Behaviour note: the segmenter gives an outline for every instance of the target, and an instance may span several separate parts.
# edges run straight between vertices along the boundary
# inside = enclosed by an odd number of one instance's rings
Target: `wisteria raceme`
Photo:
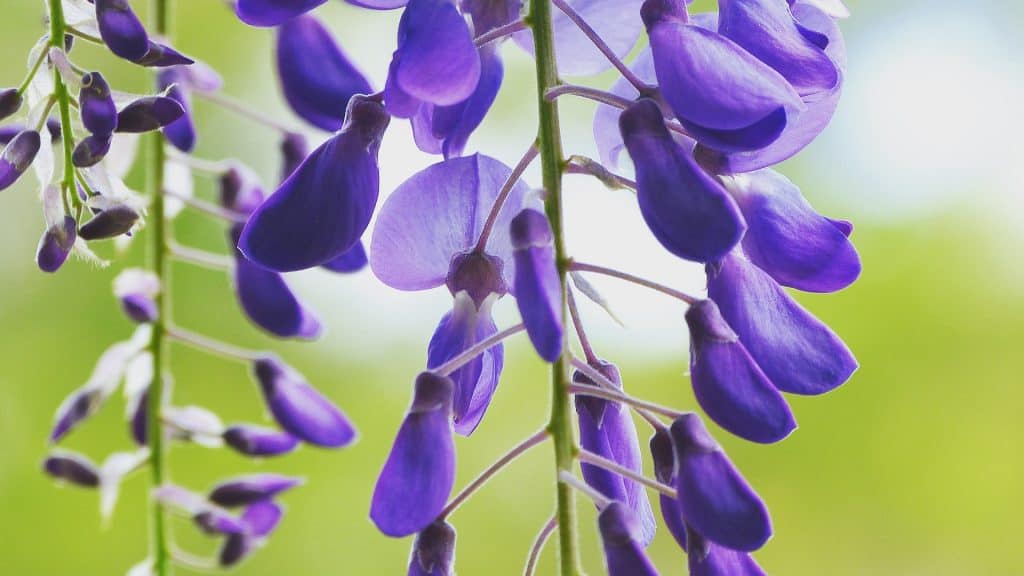
[[[796,184],[773,167],[807,147],[831,120],[845,81],[846,49],[837,20],[850,15],[841,0],[720,0],[717,11],[696,13],[685,0],[346,0],[350,10],[399,10],[397,30],[385,40],[391,64],[368,78],[359,62],[368,49],[335,35],[319,0],[240,0],[228,3],[242,23],[274,29],[275,46],[265,63],[276,70],[282,99],[299,119],[322,132],[308,134],[229,95],[217,71],[177,50],[169,34],[171,0],[155,1],[148,29],[131,0],[47,0],[49,31],[30,52],[26,79],[16,88],[0,88],[0,191],[12,186],[31,170],[38,180],[44,225],[34,259],[42,272],[55,273],[72,257],[106,266],[104,240],[121,249],[136,236],[149,243],[150,262],[118,273],[113,293],[136,333],[103,351],[91,376],[58,407],[48,441],[57,445],[99,413],[120,387],[124,391],[126,428],[136,448],[95,460],[54,446],[41,466],[56,481],[96,490],[105,519],[132,473],[150,467],[153,534],[166,534],[164,511],[177,511],[220,544],[211,558],[183,552],[159,535],[130,575],[167,576],[174,565],[232,568],[266,545],[284,516],[283,498],[306,481],[264,470],[227,478],[204,493],[168,482],[169,444],[189,443],[254,459],[282,457],[307,445],[340,449],[357,441],[356,425],[331,397],[272,351],[245,348],[178,326],[171,314],[171,260],[224,272],[246,318],[269,337],[315,341],[327,327],[289,285],[285,273],[321,267],[337,283],[368,266],[378,281],[401,292],[447,288],[452,298],[426,345],[426,357],[369,501],[369,519],[386,537],[414,538],[405,568],[410,576],[449,576],[456,572],[456,511],[489,480],[535,445],[552,440],[558,484],[556,513],[544,526],[527,560],[526,574],[534,574],[547,536],[558,529],[560,574],[578,574],[573,489],[593,500],[606,570],[613,576],[659,574],[647,550],[661,526],[678,545],[692,576],[763,576],[753,556],[774,533],[767,506],[697,415],[637,398],[643,382],[624,388],[617,362],[596,355],[577,302],[578,294],[609,308],[587,275],[605,275],[662,292],[687,308],[672,311],[689,335],[689,376],[697,407],[724,432],[757,444],[782,442],[798,427],[785,394],[820,395],[848,382],[859,364],[844,342],[786,289],[829,294],[850,286],[862,273],[849,222],[817,213]],[[637,209],[661,249],[707,275],[707,297],[698,297],[628,272],[578,260],[567,250],[562,182],[564,172],[581,173],[636,193]],[[472,436],[488,411],[507,410],[497,393],[507,359],[504,340],[525,331],[537,362],[551,365],[551,396],[513,409],[519,417],[534,408],[549,415],[549,421],[456,493],[456,435]],[[242,363],[250,370],[269,420],[224,423],[215,410],[177,402],[169,361],[172,342]],[[491,109],[509,84],[504,61],[509,43],[525,50],[535,60],[538,134],[511,163],[470,148],[472,135],[493,123]],[[276,136],[253,141],[280,153],[274,192],[240,159],[205,159],[195,153],[204,128],[193,108],[199,99],[262,125]],[[111,71],[84,69],[70,57],[74,38],[98,44],[128,63],[155,69],[147,94],[134,94],[107,83]],[[399,168],[377,157],[392,122],[409,122],[413,145],[436,161],[382,192],[381,179]],[[598,161],[563,148],[558,102],[571,96],[595,100],[593,135]],[[174,240],[174,217],[184,209],[207,215],[222,225],[225,254],[207,252]],[[145,195],[125,183],[144,132]],[[635,412],[650,428],[654,477],[646,477]],[[621,76],[609,90],[561,81],[610,71]],[[218,183],[215,202],[194,197],[197,174],[208,174]],[[500,327],[493,309],[507,294],[520,321]],[[539,159],[542,177],[531,188],[530,165]],[[662,522],[657,521],[647,490],[655,490]]]

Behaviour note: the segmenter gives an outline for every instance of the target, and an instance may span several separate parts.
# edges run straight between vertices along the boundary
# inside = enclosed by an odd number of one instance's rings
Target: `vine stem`
[[[538,560],[546,542],[557,526],[557,516],[552,516],[541,529],[531,547],[527,562],[524,571],[523,576],[534,576]]]
[[[546,194],[545,210],[551,225],[562,297],[561,308],[562,324],[566,325],[570,320],[567,313],[568,267],[563,230],[561,182],[564,164],[557,100],[546,98],[547,91],[559,84],[553,33],[551,0],[531,0],[527,22],[533,30],[539,123],[538,145],[542,168],[543,188]],[[557,498],[557,520],[559,537],[558,560],[560,576],[578,576],[581,572],[579,567],[577,526],[574,495],[569,486],[557,480],[562,473],[569,474],[574,465],[575,442],[571,413],[568,330],[563,332],[562,354],[552,365],[551,409],[548,430],[553,439]]]
[[[153,375],[148,394],[148,438],[151,450],[151,486],[156,489],[168,480],[167,450],[161,414],[168,399],[165,390],[163,374],[169,364],[166,340],[166,328],[170,323],[170,269],[168,255],[169,232],[165,212],[165,197],[162,192],[166,155],[163,135],[159,130],[148,134],[146,164],[146,188],[151,201],[150,258],[152,269],[160,281],[161,289],[155,298],[159,316],[154,324],[149,348],[153,359]],[[153,575],[158,576],[169,576],[173,570],[166,511],[162,503],[153,498],[150,517],[151,549],[150,555],[153,561]],[[155,34],[165,37],[169,35],[170,0],[150,0],[150,14],[152,29]],[[159,91],[159,86],[154,76],[154,85]]]
[[[64,158],[63,178],[61,185],[63,202],[67,205],[70,197],[70,204],[78,209],[82,205],[75,188],[75,180],[72,159],[74,144],[70,111],[70,95],[57,67],[53,68],[54,88],[54,96],[57,100],[63,137],[62,138]],[[49,0],[50,22],[50,34],[49,45],[60,50],[64,50],[64,36],[67,30],[63,9],[62,0]],[[40,59],[45,58],[50,50],[43,50]],[[49,115],[45,113],[44,118]]]

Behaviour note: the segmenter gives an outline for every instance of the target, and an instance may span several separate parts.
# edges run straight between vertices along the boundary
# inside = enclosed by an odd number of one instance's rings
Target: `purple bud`
[[[324,130],[332,132],[341,128],[348,103],[352,96],[358,94],[370,94],[373,90],[366,78],[357,70],[335,42],[329,31],[313,16],[300,16],[285,22],[277,29],[277,44],[276,59],[278,75],[285,98],[295,113],[310,123]]]
[[[267,27],[279,25],[294,17],[307,12],[326,2],[326,0],[238,0],[236,4],[236,11],[239,18],[244,22],[253,26]]]
[[[289,433],[263,427],[242,424],[230,426],[223,432],[222,437],[225,443],[240,453],[249,456],[264,457],[281,455],[293,451],[298,445],[298,439]]]
[[[181,86],[174,84],[167,93],[168,97],[173,99],[182,106],[184,113],[181,117],[163,128],[163,134],[171,144],[181,151],[187,153],[191,152],[196,144],[196,133],[191,114],[190,105],[187,95]],[[162,85],[166,88],[175,82],[176,75],[163,72],[159,75]]]
[[[219,187],[218,201],[225,208],[246,215],[250,214],[263,203],[265,196],[255,177],[250,174],[247,170],[239,166],[231,166],[221,176],[218,181]]]
[[[267,406],[277,423],[286,431],[308,443],[323,447],[337,448],[346,446],[356,439],[356,431],[343,413],[293,369],[274,356],[267,356],[256,361],[253,367]]]
[[[73,150],[72,159],[72,164],[77,167],[82,168],[92,167],[102,161],[110,150],[112,139],[111,135],[97,135],[93,134],[86,137],[79,141]]]
[[[431,372],[423,372],[417,377],[412,403],[399,430],[387,460],[377,481],[372,500],[370,517],[383,534],[394,537],[404,537],[422,531],[432,524],[444,507],[454,484],[456,459],[451,420],[454,383],[450,379]]]
[[[684,414],[671,425],[670,432],[675,451],[677,473],[675,486],[683,516],[691,526],[709,540],[734,550],[751,551],[758,549],[770,538],[772,530],[768,512],[763,502],[734,467],[720,447],[711,437],[696,414]]]
[[[759,567],[750,554],[720,546],[706,539],[696,531],[691,529],[687,531],[688,539],[688,566],[691,576],[765,576],[765,572]]]
[[[194,523],[204,532],[209,535],[224,535],[239,534],[244,532],[246,528],[245,524],[238,518],[223,510],[211,507],[196,514],[192,518]]]
[[[126,133],[143,133],[159,129],[169,125],[182,117],[185,113],[184,108],[174,99],[162,96],[150,96],[135,100],[122,109],[118,115],[117,132]]]
[[[667,485],[675,485],[675,451],[668,428],[656,428],[649,442],[655,476],[658,481]],[[659,503],[662,517],[666,527],[677,543],[683,550],[687,550],[687,528],[682,515],[682,510],[679,501],[664,494],[659,494]]]
[[[96,13],[100,34],[104,42],[116,56],[132,61],[140,60],[147,53],[149,46],[149,40],[145,28],[130,6],[128,0],[95,0]]]
[[[87,458],[78,454],[67,452],[62,452],[48,455],[43,462],[43,468],[44,472],[56,479],[75,485],[83,487],[94,488],[100,486],[100,479],[97,467]]]
[[[643,550],[640,523],[626,505],[617,501],[612,501],[598,514],[598,525],[604,550],[607,569],[609,576],[657,576],[657,571]]]
[[[135,61],[136,64],[146,67],[151,67],[156,68],[161,67],[184,66],[193,64],[194,60],[180,53],[169,46],[151,41],[149,41],[145,55],[141,58]]]
[[[229,535],[222,546],[218,559],[219,564],[223,567],[229,567],[237,564],[263,543],[265,539],[276,527],[280,521],[284,512],[282,507],[271,501],[261,501],[248,506],[243,513],[241,519],[246,528],[245,533]]]
[[[708,267],[708,293],[718,306],[722,315],[739,337],[750,354],[776,388],[786,392],[811,395],[825,393],[845,383],[859,367],[851,351],[833,331],[799,304],[767,274],[740,254],[732,253],[719,264]]]
[[[148,404],[149,392],[148,388],[136,397],[134,406],[130,413],[131,417],[129,423],[130,432],[133,439],[137,445],[142,446],[148,445]]]
[[[416,535],[409,563],[408,576],[451,576],[455,575],[454,566],[456,534],[454,527],[441,520],[432,524]]]
[[[0,120],[3,120],[15,114],[20,108],[23,102],[23,97],[16,88],[0,89]]]
[[[337,257],[325,263],[321,267],[332,272],[341,273],[352,273],[360,271],[367,266],[368,260],[363,243],[361,240],[351,248]]]
[[[21,130],[0,153],[0,190],[4,190],[16,182],[28,167],[32,164],[41,145],[41,141],[39,133],[33,130]]]
[[[623,112],[619,119],[620,131],[636,169],[637,197],[642,216],[657,240],[671,253],[681,258],[699,262],[715,261],[723,256],[740,241],[746,225],[735,203],[720,183],[702,170],[689,152],[677,143],[668,132],[660,109],[652,99],[642,99]]]
[[[73,217],[65,215],[60,225],[48,227],[41,238],[37,249],[36,262],[41,271],[51,273],[56,272],[66,260],[77,238],[77,223]]]
[[[158,316],[158,309],[155,300],[161,289],[159,278],[151,272],[135,268],[129,268],[121,272],[114,280],[114,294],[120,300],[122,309],[129,318],[138,323],[154,322]]]
[[[696,398],[709,417],[725,429],[749,441],[764,443],[777,442],[789,435],[796,427],[796,423],[785,399],[753,359],[741,340],[724,319],[715,303],[710,300],[703,300],[692,305],[685,315],[690,332],[691,349],[690,360],[691,380]]]
[[[69,433],[81,422],[93,414],[105,398],[103,391],[90,387],[84,387],[74,392],[64,400],[57,410],[53,427],[49,437],[49,443],[56,443]]]
[[[252,261],[274,271],[284,272],[308,268],[328,262],[350,249],[359,240],[369,223],[379,195],[379,172],[377,164],[377,154],[382,135],[390,120],[381,103],[367,97],[356,96],[350,101],[345,127],[311,154],[266,202],[252,214],[242,233],[238,247]]]
[[[514,290],[518,307],[530,339],[539,355],[548,362],[554,362],[562,352],[564,332],[561,319],[563,306],[562,285],[556,266],[552,232],[547,218],[543,213],[533,209],[525,209],[510,222],[510,236],[513,248],[515,267]]]
[[[139,218],[139,214],[130,207],[123,205],[115,205],[100,212],[79,228],[79,235],[83,240],[90,241],[113,238],[129,232]]]
[[[101,73],[97,72],[91,72],[83,75],[79,98],[81,117],[84,126],[92,135],[109,137],[117,127],[118,114],[109,85]]]
[[[62,125],[60,119],[53,117],[49,117],[46,122],[46,127],[50,134],[52,142],[55,146],[61,140],[62,134]]]
[[[288,178],[301,164],[309,154],[308,142],[305,137],[301,134],[290,132],[285,135],[280,145],[280,149],[282,158],[282,165],[280,179],[281,183]]]
[[[253,503],[270,499],[292,488],[302,484],[302,480],[298,478],[266,473],[241,476],[220,483],[213,488],[209,495],[209,500],[221,506],[232,508],[249,505]]]

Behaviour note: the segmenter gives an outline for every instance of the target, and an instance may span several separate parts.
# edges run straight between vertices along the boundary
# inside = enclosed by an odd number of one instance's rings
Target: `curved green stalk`
[[[63,200],[67,206],[70,198],[70,205],[80,208],[81,202],[76,191],[74,171],[72,163],[72,159],[74,144],[70,111],[70,97],[66,85],[55,66],[53,71],[54,87],[54,94],[60,114],[64,161],[64,167],[63,178],[61,183]],[[65,33],[67,28],[64,16],[61,0],[49,0],[50,22],[50,32],[49,47],[53,47],[63,50]]]
[[[557,102],[546,98],[546,91],[559,84],[555,54],[552,24],[552,8],[550,0],[531,0],[528,22],[534,38],[539,118],[539,145],[543,176],[543,187],[546,194],[545,208],[553,233],[559,277],[563,296],[562,309],[563,325],[568,326],[567,305],[566,301],[568,264],[563,235],[561,184],[564,164]],[[556,479],[561,472],[571,472],[574,461],[575,443],[571,414],[568,331],[565,331],[562,356],[552,365],[552,403],[548,431],[552,435],[555,453]],[[564,576],[575,576],[579,574],[576,515],[573,493],[569,486],[557,480],[557,521],[559,536],[559,575]]]

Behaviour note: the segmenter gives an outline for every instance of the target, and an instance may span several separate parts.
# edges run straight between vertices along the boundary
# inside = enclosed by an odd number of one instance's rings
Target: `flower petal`
[[[337,448],[346,446],[356,439],[356,431],[343,413],[299,374],[275,357],[267,356],[254,362],[254,371],[263,393],[264,399],[273,417],[282,428],[305,442],[323,447]]]
[[[831,390],[846,382],[858,366],[851,352],[833,331],[803,308],[764,272],[740,255],[730,254],[720,264],[709,267],[708,293],[752,356],[777,389],[798,394],[820,394]]]
[[[295,113],[315,126],[327,131],[333,132],[341,128],[349,99],[356,94],[369,94],[373,91],[368,81],[356,68],[342,51],[328,30],[314,16],[301,16],[284,22],[277,30],[276,60],[278,75],[285,98]]]
[[[301,484],[303,480],[299,478],[267,473],[238,476],[222,482],[213,487],[208,496],[210,501],[218,505],[230,508],[245,506],[270,499]]]
[[[598,514],[598,524],[605,555],[606,565],[609,576],[657,576],[657,571],[642,549],[640,523],[626,505],[617,501],[612,501]]]
[[[528,208],[520,212],[510,223],[510,238],[512,242],[516,272],[514,286],[517,304],[528,334],[538,354],[548,362],[554,362],[561,354],[563,343],[562,309],[563,305],[562,286],[556,266],[552,232],[547,218],[544,213]]]
[[[39,133],[33,130],[22,130],[8,143],[0,154],[0,191],[4,190],[17,181],[34,160],[41,146],[41,139]]]
[[[309,11],[326,2],[326,0],[238,0],[236,6],[237,15],[242,21],[250,25],[263,27],[276,26],[294,17]]]
[[[772,534],[771,523],[763,502],[733,466],[720,447],[710,436],[696,414],[687,414],[674,421],[669,430],[676,453],[677,474],[676,487],[684,518],[692,527],[709,540],[735,550],[750,551],[760,548]]]
[[[409,562],[408,576],[454,576],[454,565],[456,533],[453,527],[442,520],[433,523],[417,535]]]
[[[132,9],[128,0],[95,0],[95,9],[100,33],[104,42],[116,56],[132,61],[140,59],[146,54],[149,46],[149,40],[145,28]]]
[[[79,100],[81,119],[84,126],[91,134],[102,136],[108,136],[113,133],[117,125],[117,110],[108,84],[100,72],[92,72],[83,75],[79,95]]]
[[[511,168],[496,159],[477,154],[469,157],[453,158],[433,165],[412,176],[396,189],[384,203],[377,217],[370,248],[370,265],[375,275],[387,285],[400,290],[423,290],[442,285],[448,276],[453,258],[474,245],[502,186],[512,172]],[[511,246],[508,235],[509,223],[523,206],[528,187],[520,180],[515,185],[499,214],[488,242],[487,253],[497,257],[504,265],[503,275],[507,285],[511,285],[513,276]]]
[[[455,452],[451,422],[451,414],[454,385],[450,379],[425,371],[417,377],[412,404],[399,430],[387,460],[377,481],[369,515],[381,532],[391,537],[404,537],[422,531],[434,522],[446,503],[453,487],[455,476]]]
[[[341,273],[352,273],[360,271],[367,266],[368,260],[363,243],[360,239],[352,248],[337,257],[325,263],[321,267],[332,272]]]
[[[377,201],[379,190],[379,176],[377,156],[380,141],[389,119],[379,103],[364,97],[354,97],[350,103],[346,126],[311,154],[266,202],[253,213],[242,232],[238,247],[252,261],[268,269],[283,272],[308,268],[325,263],[347,251],[357,242],[368,225]]]
[[[504,66],[495,46],[490,45],[480,48],[481,66],[481,75],[475,90],[465,101],[449,106],[422,106],[420,115],[429,114],[430,119],[422,123],[429,125],[430,136],[440,141],[440,150],[446,158],[461,156],[468,140],[475,129],[481,124],[497,96],[504,78]],[[428,146],[425,152],[432,153]]]
[[[298,439],[288,433],[268,428],[251,425],[231,425],[222,434],[224,442],[229,446],[244,455],[262,457],[275,456],[292,452],[298,445]]]
[[[77,223],[72,216],[63,216],[63,222],[56,226],[48,228],[41,238],[37,249],[36,260],[38,268],[45,272],[54,273],[64,264],[77,238]]]
[[[637,196],[642,215],[654,235],[668,251],[681,258],[701,262],[713,261],[725,255],[741,239],[745,226],[740,212],[723,187],[697,165],[691,154],[674,141],[665,126],[660,108],[651,100],[643,99],[624,111],[620,118],[620,127],[625,143],[636,168]]]
[[[691,378],[696,398],[707,415],[726,430],[749,441],[764,443],[777,442],[789,435],[797,426],[787,402],[757,364],[724,319],[713,301],[703,300],[690,307],[686,314],[691,336]]]

